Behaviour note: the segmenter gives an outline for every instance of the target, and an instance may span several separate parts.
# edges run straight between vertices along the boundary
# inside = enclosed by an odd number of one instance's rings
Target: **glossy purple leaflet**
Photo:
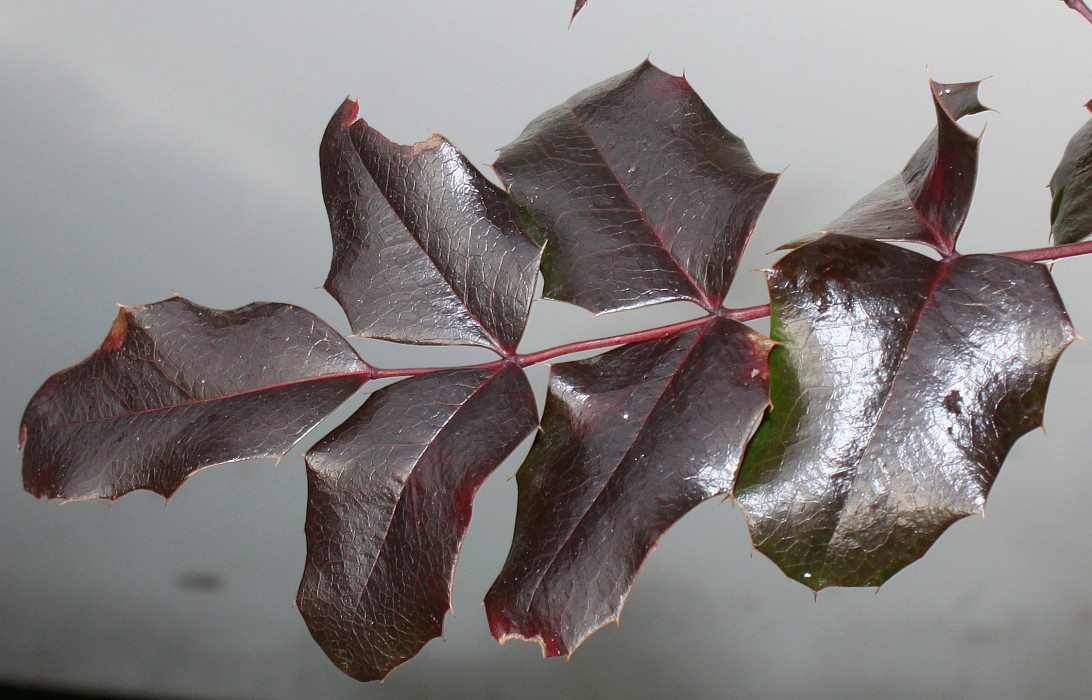
[[[257,303],[229,311],[213,310],[176,297],[155,304],[122,308],[102,346],[82,363],[51,376],[33,397],[24,414],[21,435],[24,487],[35,496],[66,499],[115,498],[137,489],[147,489],[168,497],[195,471],[216,464],[250,458],[280,456],[368,379],[369,368],[342,337],[305,309],[283,304]]]
[[[319,150],[322,185],[333,237],[333,256],[326,287],[346,311],[356,335],[422,344],[467,344],[488,347],[503,355],[514,352],[524,329],[533,291],[540,250],[519,228],[517,210],[503,191],[487,181],[450,142],[438,135],[410,147],[393,144],[362,120],[356,121],[358,104],[347,99],[331,119]]]
[[[1053,197],[1050,215],[1052,239],[1057,246],[1080,241],[1092,234],[1092,120],[1089,120],[1071,139],[1050,181],[1050,189]],[[1092,110],[1092,101],[1085,106]]]
[[[554,365],[541,430],[518,475],[519,499],[514,540],[504,568],[485,599],[492,634],[501,641],[513,637],[539,640],[546,655],[569,655],[589,634],[618,616],[640,566],[666,529],[706,498],[729,492],[744,446],[767,406],[767,357],[771,341],[734,320],[712,316],[700,325],[660,338],[627,345],[596,357]]]
[[[940,262],[886,243],[829,235],[786,256],[768,274],[772,305],[772,338],[780,343],[770,357],[771,410],[751,442],[736,484],[734,496],[745,514],[755,545],[793,578],[815,589],[831,586],[877,586],[922,555],[951,523],[982,510],[988,492],[1014,440],[1040,424],[1047,387],[1057,357],[1075,336],[1046,266],[999,256],[971,255]]]
[[[977,97],[978,82],[946,84],[929,81],[938,125],[915,153],[901,172],[858,201],[844,214],[819,233],[836,233],[878,240],[909,241],[926,244],[944,254],[952,253],[969,208],[976,179],[979,138],[966,133],[957,123],[959,118],[986,110]]]
[[[521,368],[507,362],[488,368],[443,370],[406,379],[375,392],[360,410],[308,452],[307,561],[297,603],[316,641],[345,673],[361,681],[381,679],[441,633],[444,616],[450,608],[452,578],[458,552],[471,515],[471,501],[481,483],[538,424],[534,396]]]
[[[600,312],[632,308],[670,300],[691,300],[712,311],[721,305],[751,231],[778,177],[758,169],[742,141],[723,127],[683,78],[668,75],[646,61],[635,69],[587,89],[535,119],[514,143],[502,148],[495,169],[546,242],[542,265],[546,296]]]

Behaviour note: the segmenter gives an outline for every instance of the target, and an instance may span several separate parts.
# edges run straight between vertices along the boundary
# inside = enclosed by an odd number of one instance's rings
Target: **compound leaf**
[[[1056,170],[1053,175],[1049,185],[1052,196],[1052,205],[1050,215],[1052,237],[1056,245],[1078,242],[1092,234],[1092,120],[1089,120],[1071,139]],[[1088,106],[1092,110],[1092,101]]]
[[[617,617],[641,564],[667,528],[703,500],[729,491],[745,444],[760,419],[768,401],[766,360],[771,341],[734,320],[714,317],[702,324],[662,338],[627,345],[593,358],[554,365],[541,430],[518,475],[519,497],[514,540],[503,570],[485,598],[491,633],[501,641],[511,637],[538,640],[547,656],[570,654],[588,635]]]
[[[977,98],[978,82],[946,84],[929,81],[938,125],[918,149],[901,172],[855,203],[848,211],[822,231],[879,240],[909,241],[926,244],[945,254],[951,253],[968,212],[976,180],[979,138],[966,133],[957,123],[961,117],[987,110]]]
[[[516,141],[502,149],[494,167],[546,242],[542,267],[547,297],[577,304],[594,312],[612,311],[672,300],[691,300],[710,310],[720,307],[755,222],[778,177],[757,168],[742,140],[721,125],[684,78],[668,75],[646,61],[639,67],[587,89],[534,120]]]
[[[344,672],[361,681],[380,679],[441,633],[444,616],[450,608],[452,580],[458,552],[471,515],[471,502],[480,484],[538,423],[533,392],[521,368],[506,364],[499,368],[440,370],[408,379],[376,391],[360,410],[308,452],[307,562],[296,602],[315,640]]]
[[[123,307],[101,347],[82,363],[51,376],[31,399],[23,418],[19,444],[25,447],[23,471],[25,489],[38,497],[73,499],[116,498],[136,489],[147,489],[168,497],[194,472],[205,467],[248,458],[280,456],[366,380],[370,369],[340,335],[307,310],[285,304],[257,303],[227,311],[206,308],[179,297],[144,306]]]
[[[322,185],[333,238],[332,264],[325,286],[346,311],[355,335],[421,344],[464,344],[488,347],[502,354],[513,353],[525,328],[541,250],[520,230],[518,211],[503,191],[486,180],[456,148],[439,135],[409,147],[393,144],[357,116],[358,104],[347,99],[331,119],[319,150]]]
[[[1054,363],[1075,334],[1045,266],[993,255],[971,255],[940,262],[889,244],[831,234],[793,252],[768,272],[773,340],[780,343],[770,356],[771,410],[750,444],[735,487],[735,498],[745,514],[754,544],[791,577],[815,589],[831,586],[877,586],[921,556],[952,522],[983,509],[986,496],[1012,443],[1041,422],[1046,392]]]

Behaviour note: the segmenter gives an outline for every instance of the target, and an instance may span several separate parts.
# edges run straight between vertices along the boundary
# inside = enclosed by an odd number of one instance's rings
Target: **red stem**
[[[569,354],[658,338],[705,323],[712,316],[724,316],[741,322],[769,316],[770,308],[767,304],[739,309],[721,309],[709,314],[693,319],[640,331],[569,343],[526,354],[518,354],[488,362],[460,367],[461,369],[494,367],[505,362],[512,362],[521,367],[526,367]],[[1005,252],[1000,255],[1030,262],[1042,262],[1092,253],[1092,240],[1051,247]],[[398,368],[382,368],[372,367],[369,377],[373,379],[413,376],[448,368],[442,367]],[[1092,11],[1085,9],[1092,22]]]
[[[510,357],[482,363],[459,367],[465,369],[494,367],[503,362],[513,362],[522,368],[547,361],[558,356],[658,338],[702,324],[712,316],[719,315],[742,322],[768,316],[770,311],[768,304],[738,309],[725,309],[693,319],[650,329],[566,344],[527,354],[515,354]],[[450,367],[388,368],[371,367],[370,378],[376,379],[419,375]]]
[[[515,355],[512,359],[521,367],[525,367],[552,359],[562,355],[628,343],[654,339],[704,323],[710,317],[706,315],[695,319],[645,330],[596,339],[575,342],[543,350],[533,353]]]
[[[1080,242],[1057,246],[1035,249],[1005,252],[999,255],[1032,262],[1041,262],[1092,253],[1092,241]]]
[[[1092,23],[1092,11],[1084,1],[1085,0],[1063,0],[1064,3],[1070,8],[1078,12],[1083,17],[1091,23]]]

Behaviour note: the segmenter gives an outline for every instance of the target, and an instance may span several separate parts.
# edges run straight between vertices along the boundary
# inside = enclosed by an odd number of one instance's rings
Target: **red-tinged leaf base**
[[[700,502],[730,489],[744,446],[767,406],[767,358],[770,340],[728,318],[710,317],[705,323],[658,339],[631,344],[590,359],[554,365],[541,430],[518,475],[519,499],[514,539],[505,567],[485,598],[491,633],[501,641],[511,637],[539,640],[547,656],[569,655],[592,631],[617,618],[641,564],[666,529]]]
[[[471,515],[471,500],[482,482],[538,423],[533,393],[521,369],[509,363],[492,368],[441,370],[401,381],[375,392],[361,409],[305,455],[308,466],[307,562],[296,602],[313,636],[336,665],[353,678],[363,681],[381,679],[442,632],[443,619],[450,607],[452,581],[458,552]]]
[[[100,348],[82,363],[49,378],[28,404],[20,431],[25,489],[36,496],[67,499],[114,498],[137,489],[148,489],[167,497],[193,472],[212,465],[249,458],[281,456],[309,430],[365,382],[370,370],[343,338],[308,311],[284,304],[254,304],[228,311],[209,309],[176,297],[152,305],[122,308]]]
[[[770,358],[771,411],[750,444],[736,484],[735,499],[745,514],[754,544],[790,576],[816,590],[828,586],[877,586],[923,554],[950,524],[980,510],[1013,441],[1041,423],[1047,387],[1056,360],[1075,335],[1046,267],[994,255],[971,255],[940,262],[894,245],[831,235],[785,256],[768,274],[772,305],[772,337],[780,343]]]

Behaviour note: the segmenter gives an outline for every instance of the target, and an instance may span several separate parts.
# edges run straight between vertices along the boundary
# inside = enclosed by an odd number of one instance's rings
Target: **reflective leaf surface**
[[[1052,237],[1056,245],[1078,242],[1092,234],[1092,120],[1089,120],[1071,139],[1050,182],[1050,190],[1053,198],[1050,216]]]
[[[915,153],[901,172],[864,197],[822,231],[879,240],[910,241],[926,244],[945,254],[954,250],[956,241],[968,212],[976,181],[979,138],[969,135],[956,123],[961,117],[986,110],[977,97],[978,83],[943,84],[930,81],[938,125]]]
[[[587,89],[534,120],[514,143],[502,148],[495,169],[546,240],[542,267],[546,297],[575,303],[597,313],[635,307],[671,300],[692,300],[711,310],[721,305],[749,235],[778,177],[758,169],[742,141],[723,127],[683,78],[668,75],[647,62],[637,68]]]
[[[1075,336],[1046,267],[992,255],[971,255],[942,263],[889,244],[831,235],[787,255],[768,274],[772,305],[772,338],[781,344],[770,356],[771,410],[749,446],[735,489],[735,497],[746,516],[754,544],[791,577],[811,587],[879,585],[903,567],[920,557],[949,525],[960,518],[983,510],[986,496],[1010,447],[1018,437],[1040,424],[1049,379],[1058,356]]]
[[[505,567],[485,599],[491,632],[500,640],[513,637],[539,640],[546,655],[568,655],[592,632],[617,617],[642,562],[667,528],[700,502],[730,489],[744,446],[767,406],[767,357],[771,341],[734,320],[713,317],[701,325],[665,337],[624,346],[597,357],[554,365],[541,430],[518,475],[519,499],[514,540]]]
[[[487,181],[450,142],[438,135],[410,147],[393,144],[362,120],[356,121],[357,103],[346,100],[329,123],[320,148],[321,181],[333,238],[333,257],[326,287],[346,311],[356,335],[423,344],[464,344],[488,347],[502,354],[514,351],[523,332],[535,284],[540,250],[518,227],[518,213],[504,192]]]
[[[407,379],[376,391],[358,412],[308,452],[307,561],[298,596],[298,607],[317,642],[343,671],[360,680],[380,679],[442,632],[443,619],[450,607],[452,579],[458,552],[471,515],[471,501],[481,483],[538,423],[534,395],[521,369],[507,364],[500,368],[442,370]]]
[[[82,363],[51,376],[33,397],[24,414],[20,438],[24,447],[23,474],[25,488],[35,496],[66,499],[115,498],[139,488],[170,496],[193,471],[216,464],[250,458],[280,456],[366,380],[369,369],[342,337],[307,310],[283,304],[257,303],[227,311],[213,310],[176,297],[155,304],[122,308],[102,346]]]

